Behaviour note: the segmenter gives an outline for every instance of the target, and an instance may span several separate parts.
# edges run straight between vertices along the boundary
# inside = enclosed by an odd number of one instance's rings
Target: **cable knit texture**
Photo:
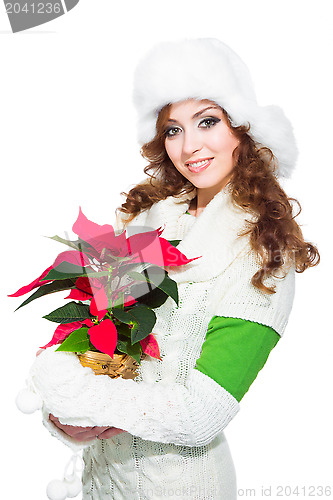
[[[118,427],[127,431],[108,440],[94,441],[84,446],[83,500],[144,500],[167,497],[196,500],[236,500],[236,480],[232,461],[223,430],[240,408],[236,399],[218,384],[194,368],[200,355],[212,315],[229,316],[252,320],[270,326],[282,336],[291,310],[294,291],[294,271],[290,265],[286,279],[271,278],[267,283],[276,284],[276,295],[266,295],[254,288],[249,281],[259,265],[249,247],[248,239],[237,235],[252,216],[232,206],[229,192],[226,188],[217,194],[197,219],[186,214],[192,195],[179,198],[170,197],[137,216],[129,225],[127,231],[131,234],[150,228],[166,227],[162,235],[168,239],[182,239],[178,247],[188,257],[202,257],[181,268],[169,268],[169,274],[178,283],[179,306],[170,298],[161,306],[155,310],[157,317],[154,333],[159,344],[162,359],[144,358],[135,381],[96,376],[89,368],[83,368],[74,354],[55,352],[55,348],[49,348],[37,358],[31,370],[28,384],[43,398],[45,424],[55,436],[58,432],[47,420],[48,412],[52,412],[62,423],[82,426],[107,425]],[[58,437],[72,448],[76,445],[59,432]]]

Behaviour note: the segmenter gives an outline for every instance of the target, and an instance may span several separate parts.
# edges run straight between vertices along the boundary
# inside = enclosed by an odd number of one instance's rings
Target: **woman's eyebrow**
[[[219,109],[219,107],[215,106],[209,106],[205,108],[196,113],[192,116],[192,119],[194,119],[198,117],[206,111],[210,109]],[[177,123],[177,120],[172,119],[168,119],[168,122]]]
[[[192,120],[194,118],[196,118],[198,117],[206,111],[210,109],[220,109],[216,106],[209,106],[200,111],[196,113],[192,116]]]

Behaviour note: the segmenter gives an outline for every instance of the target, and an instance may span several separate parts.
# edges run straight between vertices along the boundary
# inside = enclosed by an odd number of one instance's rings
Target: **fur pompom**
[[[81,459],[76,453],[67,465],[65,471],[64,478],[62,481],[57,479],[51,481],[48,485],[46,490],[47,496],[50,500],[65,500],[68,498],[74,498],[81,492],[82,488],[81,480],[76,473],[77,471],[77,463],[78,459],[83,465],[82,457]],[[72,470],[69,474],[68,470],[70,467]]]
[[[82,487],[80,478],[76,476],[72,477],[74,478],[66,479],[65,477],[64,484],[66,485],[67,491],[67,497],[69,498],[73,498],[77,496],[81,491]]]
[[[38,410],[42,408],[42,400],[38,394],[27,388],[23,388],[18,394],[15,400],[17,408],[23,413],[27,414],[31,414]]]
[[[67,488],[64,482],[60,480],[55,479],[50,482],[47,487],[46,491],[47,497],[51,500],[66,500],[67,496]]]

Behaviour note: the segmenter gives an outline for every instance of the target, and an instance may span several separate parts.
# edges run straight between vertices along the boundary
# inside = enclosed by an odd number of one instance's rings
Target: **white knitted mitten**
[[[236,399],[209,377],[194,369],[190,373],[185,385],[174,383],[170,384],[138,382],[121,378],[113,379],[103,375],[96,376],[90,368],[82,367],[76,354],[64,352],[54,352],[57,346],[53,346],[38,356],[31,369],[29,383],[43,401],[43,413],[46,419],[50,412],[64,424],[80,426],[114,426],[144,439],[165,443],[173,443],[178,445],[197,446],[205,445],[212,441],[216,435],[222,431],[239,410],[239,405]]]

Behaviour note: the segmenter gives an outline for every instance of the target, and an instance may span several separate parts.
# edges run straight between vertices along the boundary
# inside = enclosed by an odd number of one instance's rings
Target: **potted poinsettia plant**
[[[162,229],[152,230],[145,229],[127,238],[125,230],[117,234],[111,225],[99,225],[86,218],[81,209],[72,229],[78,238],[73,241],[56,236],[51,239],[65,244],[71,249],[60,253],[55,260],[38,278],[9,296],[18,297],[35,290],[17,309],[21,308],[36,299],[58,291],[70,291],[66,298],[70,301],[43,317],[58,324],[50,341],[42,349],[59,344],[56,350],[74,352],[79,356],[82,365],[92,367],[96,373],[105,373],[114,377],[134,378],[137,374],[135,370],[144,355],[161,359],[158,345],[153,330],[156,320],[154,309],[160,306],[170,297],[178,304],[178,292],[176,282],[169,277],[165,267],[185,265],[195,259],[188,259],[175,247],[180,241],[169,241],[161,237]]]

